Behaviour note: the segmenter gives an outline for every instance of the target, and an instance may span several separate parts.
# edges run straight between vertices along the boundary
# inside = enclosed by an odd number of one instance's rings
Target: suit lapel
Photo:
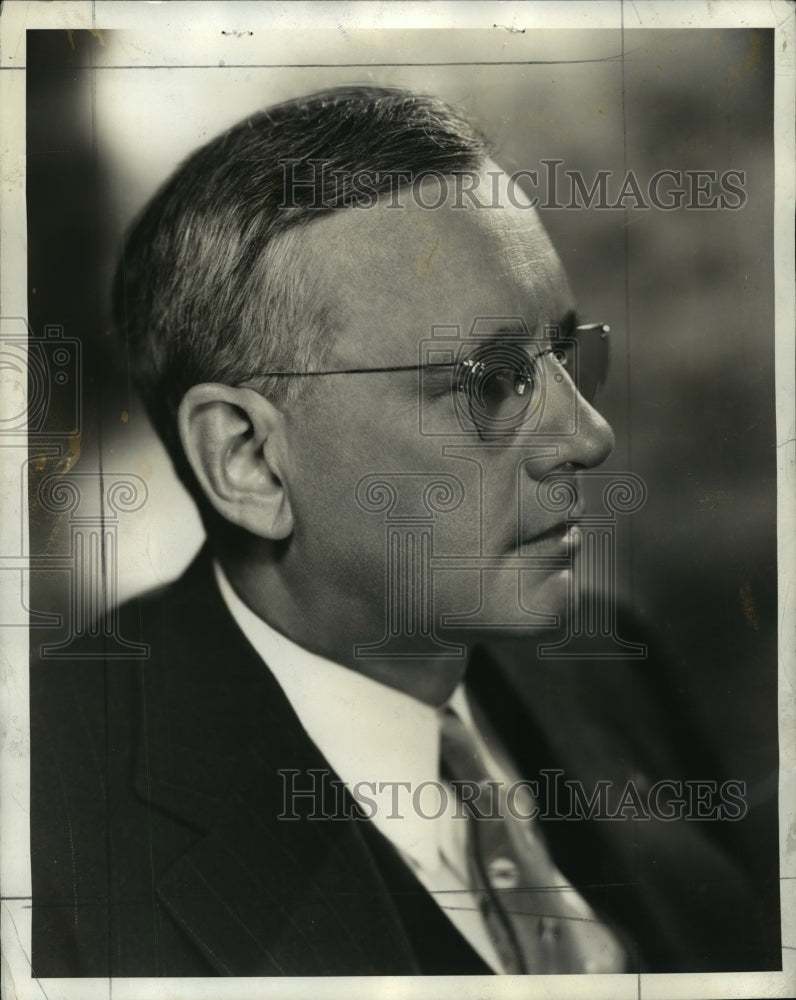
[[[147,802],[197,831],[191,849],[157,871],[157,897],[218,973],[235,975],[410,974],[423,971],[416,958],[417,927],[407,926],[407,912],[420,920],[423,937],[429,930],[454,938],[461,967],[487,971],[398,858],[384,877],[384,854],[395,854],[365,822],[349,818],[353,804],[322,755],[303,730],[281,688],[237,628],[217,592],[204,554],[177,585],[145,608],[142,628],[154,652],[142,671],[141,735],[136,778],[137,791]],[[324,809],[333,819],[279,818],[290,811],[285,772],[296,772],[295,789],[306,789],[312,772],[326,775]],[[316,800],[295,798],[296,813],[311,813]],[[186,636],[188,640],[176,647],[171,637]]]
[[[294,975],[395,974],[417,972],[410,945],[387,888],[355,822],[340,820],[279,820],[274,814],[281,806],[281,791],[276,785],[270,767],[254,768],[250,788],[240,787],[230,797],[223,815],[205,836],[160,879],[157,890],[162,902],[220,973],[236,975]]]

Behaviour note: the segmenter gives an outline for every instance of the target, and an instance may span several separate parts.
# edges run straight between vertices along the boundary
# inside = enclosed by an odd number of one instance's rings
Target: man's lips
[[[523,540],[519,547],[518,554],[555,554],[566,555],[579,541],[579,533],[572,530],[572,525],[566,521],[561,521],[542,532]]]
[[[565,516],[542,531],[535,534],[523,537],[517,550],[517,555],[543,555],[568,556],[580,546],[581,534],[577,529],[577,520],[583,515],[586,506],[585,501],[577,487],[576,481],[567,479],[565,484],[574,501],[567,511]]]

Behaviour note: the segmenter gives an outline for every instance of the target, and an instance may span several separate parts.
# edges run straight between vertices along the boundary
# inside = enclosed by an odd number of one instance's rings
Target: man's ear
[[[233,387],[218,383],[202,383],[191,387],[181,401],[178,412],[178,426],[184,452],[207,499],[223,518],[262,538],[276,540],[287,538],[293,531],[293,512],[283,478],[285,447],[282,413],[254,389]]]

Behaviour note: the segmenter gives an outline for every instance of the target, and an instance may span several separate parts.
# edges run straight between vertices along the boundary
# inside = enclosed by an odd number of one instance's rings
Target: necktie
[[[523,820],[516,809],[509,809],[505,783],[492,780],[474,735],[450,707],[440,709],[442,774],[470,790],[461,799],[461,812],[466,812],[467,834],[468,875],[488,932],[508,974],[529,974],[623,972],[625,955],[614,937],[559,871],[528,820]]]

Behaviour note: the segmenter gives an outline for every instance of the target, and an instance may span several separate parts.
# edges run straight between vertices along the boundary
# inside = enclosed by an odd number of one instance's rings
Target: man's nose
[[[557,444],[556,457],[549,460],[550,470],[557,465],[566,464],[573,467],[590,468],[600,465],[611,453],[615,445],[615,436],[611,426],[598,410],[580,394],[570,378],[565,381],[553,381],[554,389],[546,398],[538,429],[549,440]]]
[[[611,426],[598,410],[579,395],[576,404],[576,425],[572,434],[562,436],[559,441],[559,454],[561,461],[585,468],[591,468],[599,465],[606,460],[615,447],[615,435]]]

